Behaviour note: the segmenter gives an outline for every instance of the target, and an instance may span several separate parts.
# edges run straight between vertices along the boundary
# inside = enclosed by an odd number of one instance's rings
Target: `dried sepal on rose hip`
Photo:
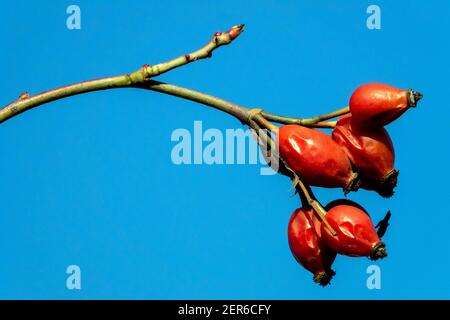
[[[339,119],[332,133],[332,137],[344,150],[353,165],[360,174],[362,183],[361,187],[370,190],[374,190],[384,197],[391,197],[397,184],[398,171],[394,169],[395,154],[393,144],[387,131],[382,127],[366,127],[354,122],[351,115],[345,115]]]
[[[322,222],[321,228],[321,234],[324,241],[330,248],[340,254],[349,256],[360,257],[366,256],[373,260],[377,260],[387,256],[385,245],[380,239],[368,214],[361,206],[354,202],[349,200],[336,200],[327,205],[325,208],[328,211],[326,215],[326,220],[337,233],[334,237]]]
[[[385,84],[377,83],[369,83],[358,87],[353,93],[350,99],[349,105],[351,113],[355,122],[361,125],[372,127],[379,127],[387,125],[398,118],[411,107],[415,107],[417,103],[422,97],[421,93],[416,92],[411,89],[407,90],[402,90]]]
[[[279,153],[281,157],[294,172],[300,177],[304,183],[313,186],[332,188],[343,188],[345,192],[354,191],[358,190],[360,183],[358,174],[353,171],[350,161],[342,148],[328,135],[320,131],[297,125],[285,125],[280,127],[278,131]]]
[[[288,228],[288,240],[290,249],[295,258],[302,266],[313,274],[313,280],[323,286],[328,285],[335,274],[331,267],[336,257],[336,253],[326,246],[320,235],[320,227],[321,223],[314,213],[312,208],[307,208],[303,207],[294,211],[289,221]]]

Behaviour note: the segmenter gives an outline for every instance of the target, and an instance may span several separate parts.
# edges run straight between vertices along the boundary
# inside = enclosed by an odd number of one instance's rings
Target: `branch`
[[[221,46],[229,44],[243,32],[244,24],[235,26],[226,32],[216,32],[210,41],[203,47],[198,50],[163,63],[152,66],[146,64],[137,71],[127,74],[82,82],[60,87],[31,96],[27,93],[22,93],[18,99],[0,110],[0,123],[5,121],[21,113],[46,103],[79,94],[95,91],[126,87],[150,90],[163,93],[197,102],[217,109],[233,116],[252,129],[261,147],[266,146],[267,150],[263,153],[269,163],[275,157],[279,163],[278,172],[291,178],[297,191],[301,192],[308,203],[315,211],[332,234],[336,234],[325,218],[326,211],[314,197],[309,187],[304,185],[297,175],[292,171],[278,154],[275,142],[272,138],[271,133],[278,134],[278,127],[269,121],[273,121],[282,124],[295,124],[313,127],[333,128],[337,122],[324,122],[328,120],[350,112],[348,107],[320,116],[306,119],[287,117],[269,113],[257,108],[245,108],[219,98],[196,91],[157,81],[151,80],[151,78],[160,75],[176,68],[204,58],[211,57],[214,50]]]
[[[306,126],[310,126],[328,128],[334,128],[337,122],[322,122],[330,119],[349,113],[350,111],[349,107],[346,107],[327,114],[314,117],[310,118],[296,118],[283,116],[265,112],[261,113],[267,120],[272,121],[283,124],[294,124]]]
[[[210,41],[203,47],[196,51],[163,63],[158,64],[153,66],[145,65],[139,70],[131,74],[130,77],[134,83],[138,83],[150,78],[160,75],[176,68],[201,59],[212,57],[212,52],[216,49],[224,45],[228,45],[244,31],[244,24],[240,24],[233,27],[226,32],[216,32]]]
[[[314,211],[325,226],[333,236],[337,236],[336,231],[331,226],[326,219],[326,211],[319,201],[317,201],[310,187],[304,184],[299,177],[287,164],[280,156],[278,153],[278,149],[276,149],[276,145],[270,136],[265,133],[254,120],[249,120],[253,123],[252,128],[256,130],[256,138],[261,148],[261,150],[268,164],[275,159],[278,161],[277,169],[279,173],[288,176],[293,182],[293,186],[299,194],[303,205],[307,205],[313,208]],[[258,122],[264,124],[266,120],[260,122],[261,118],[255,117]],[[276,126],[274,129],[269,129],[278,134]],[[261,114],[257,115],[262,118]]]
[[[218,109],[234,116],[243,123],[252,127],[251,117],[255,116],[256,120],[265,128],[270,130],[277,129],[270,121],[286,124],[297,124],[314,127],[331,128],[335,127],[335,122],[321,122],[331,118],[347,112],[343,109],[327,115],[306,119],[286,117],[264,112],[258,109],[248,109],[218,98],[187,89],[158,82],[151,82],[149,79],[195,61],[211,57],[214,50],[224,45],[228,45],[243,32],[244,25],[240,24],[225,32],[216,32],[210,41],[204,46],[198,50],[163,63],[152,66],[146,64],[141,68],[133,73],[87,81],[61,87],[32,96],[27,93],[21,94],[18,100],[11,103],[0,110],[0,123],[5,121],[21,113],[43,104],[67,97],[89,92],[110,89],[131,87],[151,90],[169,94],[198,102]],[[249,110],[258,111],[256,113]]]
[[[219,98],[196,91],[152,80],[149,79],[181,66],[204,58],[211,57],[213,51],[219,47],[230,43],[243,32],[243,24],[234,27],[223,33],[217,32],[205,46],[194,52],[153,66],[145,65],[133,73],[87,81],[61,87],[32,96],[27,93],[21,94],[18,100],[11,103],[0,110],[0,123],[5,121],[25,111],[49,102],[75,95],[94,91],[128,87],[151,90],[194,101],[217,109],[233,116],[256,131],[258,135],[270,150],[276,148],[276,144],[273,140],[262,128],[270,130],[276,133],[278,129],[270,120],[281,123],[292,123],[316,127],[334,127],[334,122],[321,122],[349,111],[345,108],[326,115],[308,119],[291,118],[267,113],[260,109],[245,108]],[[291,176],[291,172],[285,168],[285,164],[281,161],[280,173]]]
[[[152,66],[146,65],[133,73],[87,81],[61,87],[32,96],[27,93],[21,94],[19,99],[6,106],[0,110],[0,123],[5,121],[23,112],[43,104],[63,98],[75,95],[94,91],[130,87],[136,87],[152,77],[157,76],[173,69],[192,62],[209,57],[211,57],[213,51],[219,47],[230,43],[242,33],[244,25],[240,24],[223,33],[219,32],[215,33],[211,40],[202,48],[194,52],[163,63]]]
[[[145,89],[167,94],[200,103],[214,108],[232,115],[243,123],[248,124],[251,117],[249,111],[255,109],[246,108],[222,99],[203,93],[178,86],[153,80],[150,80],[131,86],[136,88]]]
[[[302,195],[301,199],[305,199],[310,206],[311,206],[325,226],[330,232],[333,236],[337,236],[336,232],[331,226],[326,219],[326,215],[327,213],[324,207],[320,203],[320,202],[316,200],[312,192],[308,186],[305,186],[298,176],[294,174],[293,184],[298,192]]]

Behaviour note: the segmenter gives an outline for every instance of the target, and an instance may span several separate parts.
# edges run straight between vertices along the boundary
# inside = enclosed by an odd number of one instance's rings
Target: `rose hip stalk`
[[[352,169],[350,161],[342,148],[329,136],[321,131],[312,129],[297,125],[285,125],[280,128],[278,133],[279,145],[279,152],[281,157],[287,164],[302,180],[305,184],[322,187],[333,188],[342,187],[345,192],[356,191],[359,187],[360,182],[357,174]]]
[[[337,233],[334,237],[322,222],[321,229],[322,238],[330,248],[340,254],[351,256],[367,256],[372,260],[376,260],[387,256],[385,245],[380,239],[370,218],[366,211],[360,205],[348,200],[336,200],[326,206],[327,214],[325,218]]]
[[[393,195],[395,187],[397,183],[398,171],[394,169],[394,164],[395,154],[392,142],[387,131],[383,127],[375,128],[369,128],[356,124],[350,115],[345,115],[339,119],[332,133],[332,137],[343,149],[354,166],[361,175],[362,187],[370,190],[374,190],[384,197],[389,197]]]
[[[361,86],[354,91],[350,99],[349,105],[351,113],[355,122],[361,125],[372,127],[380,127],[388,124],[395,120],[411,107],[415,107],[418,101],[422,98],[421,94],[412,90],[403,90],[387,85],[379,83],[370,83]]]
[[[303,207],[296,210],[291,216],[288,227],[288,239],[290,248],[293,255],[300,264],[314,275],[313,280],[323,286],[327,285],[336,273],[330,268],[336,257],[336,253],[326,246],[320,235],[320,227],[321,223],[315,215],[312,209]]]

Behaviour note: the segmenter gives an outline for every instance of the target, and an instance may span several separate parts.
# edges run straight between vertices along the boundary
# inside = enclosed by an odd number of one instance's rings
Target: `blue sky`
[[[215,52],[213,59],[198,62],[158,78],[165,81],[210,93],[246,106],[257,106],[282,115],[313,116],[345,106],[352,91],[361,84],[376,81],[421,91],[425,97],[416,108],[388,127],[396,148],[396,166],[401,172],[396,195],[387,200],[365,190],[348,196],[363,205],[377,222],[390,209],[394,214],[386,238],[390,257],[378,263],[382,272],[382,290],[368,290],[366,286],[368,259],[338,257],[334,267],[337,273],[332,285],[324,289],[312,283],[310,274],[297,265],[288,248],[286,226],[299,201],[289,192],[290,182],[282,176],[260,176],[258,165],[173,165],[170,156],[174,143],[169,139],[176,128],[192,129],[195,120],[203,120],[203,128],[240,128],[240,123],[224,114],[193,103],[156,93],[129,89],[91,93],[58,101],[23,114],[0,125],[1,165],[0,263],[0,298],[71,299],[377,299],[450,299],[450,280],[445,276],[450,267],[448,231],[450,220],[447,206],[450,156],[448,127],[444,120],[449,116],[448,98],[450,3],[443,1],[100,1],[18,1],[2,3],[0,13],[1,106],[9,103],[25,90],[34,94],[53,87],[84,80],[129,72],[145,63],[154,64],[201,47],[216,31],[224,31],[237,23],[246,23],[246,31],[236,42]],[[82,30],[66,29],[66,9],[71,3],[81,6]],[[80,265],[82,290],[67,290],[65,269],[71,264]],[[366,8],[372,3],[381,7],[381,30],[370,30],[366,26]],[[343,196],[340,190],[316,189],[316,195],[324,203]]]

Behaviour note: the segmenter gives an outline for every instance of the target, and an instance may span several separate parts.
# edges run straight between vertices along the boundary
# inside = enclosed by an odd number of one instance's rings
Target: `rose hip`
[[[393,191],[397,183],[398,171],[394,169],[394,164],[395,154],[393,145],[388,133],[383,127],[374,128],[370,128],[359,125],[354,122],[351,115],[345,115],[339,119],[332,133],[332,137],[343,149],[354,166],[361,175],[362,187],[376,191],[381,195],[385,197],[389,197],[393,195]]]
[[[361,86],[354,91],[349,102],[350,111],[355,122],[361,125],[372,127],[380,127],[388,124],[395,120],[411,107],[415,107],[418,101],[422,98],[421,94],[412,90],[402,90],[385,84],[377,83],[370,83]]]
[[[342,148],[328,135],[318,130],[312,129],[297,125],[285,125],[279,128],[279,152],[281,157],[294,172],[308,185],[331,188],[342,187],[346,192],[358,190],[359,185],[359,180],[358,176],[352,169],[350,161]]]
[[[290,248],[292,253],[296,259],[302,266],[313,274],[313,280],[323,286],[328,285],[335,272],[330,268],[335,259],[336,255],[324,242],[320,236],[320,227],[321,223],[317,218],[311,208],[298,208],[291,216],[288,226],[288,239]]]
[[[351,256],[367,256],[372,260],[376,260],[387,256],[385,245],[380,239],[370,218],[366,211],[359,205],[349,200],[336,200],[327,205],[325,209],[328,211],[326,218],[328,222],[337,233],[337,236],[333,236],[323,223],[321,226],[321,234],[324,241],[330,248],[340,254]]]

